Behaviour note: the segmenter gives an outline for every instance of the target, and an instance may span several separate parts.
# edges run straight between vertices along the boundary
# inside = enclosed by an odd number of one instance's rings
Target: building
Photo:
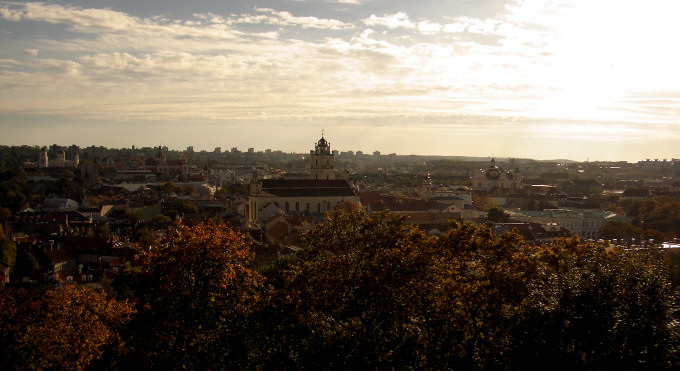
[[[359,204],[359,198],[354,188],[345,180],[284,179],[259,179],[255,176],[251,181],[251,188],[249,200],[249,221],[258,222],[270,217],[279,210],[289,215],[307,215],[318,221],[328,211],[333,210],[340,204],[347,201]],[[269,211],[266,215],[262,213],[269,208]]]
[[[40,168],[55,167],[59,168],[70,167],[78,167],[79,163],[79,156],[78,151],[76,151],[73,160],[67,160],[65,157],[65,152],[62,148],[58,148],[56,158],[50,160],[48,156],[48,151],[47,147],[42,147],[41,152],[39,156],[38,163],[38,167]]]
[[[339,205],[345,202],[360,204],[358,193],[354,186],[346,179],[335,179],[334,172],[334,159],[328,142],[322,137],[310,153],[310,168],[309,179],[259,179],[256,172],[251,179],[250,184],[248,219],[251,223],[259,224],[278,213],[309,216],[314,220],[320,220],[326,212],[334,209]]]
[[[472,183],[472,190],[475,192],[489,194],[499,191],[503,193],[508,193],[522,189],[522,177],[518,168],[514,171],[510,170],[506,171],[496,165],[495,159],[492,159],[490,165],[487,169],[474,172],[471,177]]]
[[[330,143],[326,141],[323,136],[315,145],[315,149],[310,151],[310,179],[319,180],[331,180],[335,179],[334,160],[334,154],[331,152]]]
[[[505,210],[510,212],[512,219],[530,223],[539,223],[542,225],[555,225],[561,228],[564,228],[575,235],[579,236],[583,240],[595,240],[599,239],[599,231],[608,221],[625,221],[626,218],[609,211],[597,210],[550,209],[546,209],[541,211],[533,211],[523,210],[513,211]]]
[[[167,160],[166,155],[167,151],[167,147],[160,147],[159,145],[154,159],[146,160],[143,166],[134,168],[137,170],[149,170],[157,174],[180,175],[189,173],[189,166],[186,159],[182,158],[178,160]],[[130,169],[118,169],[121,170],[132,170]]]

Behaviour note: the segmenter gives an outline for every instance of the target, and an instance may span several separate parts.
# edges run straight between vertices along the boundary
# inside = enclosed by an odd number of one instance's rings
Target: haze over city
[[[672,0],[624,1],[463,0],[451,1],[406,1],[358,0],[226,2],[209,0],[183,1],[74,0],[41,2],[0,1],[0,145],[48,145],[53,143],[119,147],[164,145],[173,149],[231,147],[307,152],[323,128],[336,149],[400,154],[522,157],[539,159],[628,160],[677,157],[680,140],[680,74],[676,68],[680,55],[675,38],[680,34],[680,3]]]

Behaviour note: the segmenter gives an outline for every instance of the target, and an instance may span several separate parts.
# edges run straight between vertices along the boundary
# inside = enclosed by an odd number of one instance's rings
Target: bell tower
[[[315,145],[315,149],[310,151],[310,179],[317,180],[330,180],[335,179],[334,164],[334,157],[330,148],[330,143],[325,140],[322,132],[322,137]]]

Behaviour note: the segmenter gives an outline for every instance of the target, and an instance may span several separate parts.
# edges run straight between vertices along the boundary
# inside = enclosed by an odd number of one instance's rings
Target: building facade
[[[489,167],[484,170],[481,169],[472,173],[471,177],[472,183],[472,191],[479,193],[484,193],[489,194],[498,191],[506,193],[515,191],[523,188],[522,181],[522,177],[519,169],[506,171],[496,165],[495,159],[492,159]]]
[[[48,148],[42,146],[38,161],[38,167],[40,168],[55,167],[59,168],[70,167],[78,167],[79,163],[79,155],[77,151],[74,156],[73,160],[67,160],[65,156],[65,152],[63,149],[59,149],[57,152],[56,158],[50,160],[48,154]]]
[[[248,207],[248,218],[250,222],[258,224],[278,213],[309,216],[316,220],[320,220],[327,211],[333,210],[339,205],[345,202],[360,204],[359,196],[356,189],[345,176],[341,179],[335,179],[334,156],[330,149],[330,144],[322,137],[315,145],[315,149],[310,151],[309,179],[259,179],[256,172],[251,179]]]

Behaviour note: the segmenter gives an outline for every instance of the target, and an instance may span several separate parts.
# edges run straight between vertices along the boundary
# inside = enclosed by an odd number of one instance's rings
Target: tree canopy
[[[130,320],[134,310],[128,302],[107,298],[103,292],[97,292],[85,287],[76,285],[66,285],[59,289],[51,289],[44,291],[34,291],[7,289],[0,290],[0,309],[3,314],[0,318],[0,325],[3,335],[0,339],[0,369],[84,369],[100,358],[105,351],[114,352],[122,345],[119,331]]]
[[[210,222],[193,225],[174,224],[142,259],[142,269],[128,271],[106,287],[109,293],[132,298],[138,311],[134,314],[123,302],[107,299],[111,308],[119,308],[120,316],[111,322],[107,310],[87,323],[115,323],[95,331],[114,330],[121,324],[129,324],[117,333],[123,341],[118,352],[100,353],[121,342],[114,336],[102,335],[92,344],[70,357],[85,365],[112,353],[118,357],[112,368],[186,369],[410,369],[612,369],[673,369],[678,367],[678,332],[670,316],[673,299],[663,258],[651,251],[632,251],[571,239],[560,239],[542,246],[525,245],[518,233],[495,234],[487,225],[455,224],[440,236],[430,236],[408,223],[405,216],[388,212],[372,213],[349,207],[330,213],[303,236],[304,249],[279,259],[259,273],[252,268],[253,255],[247,238],[226,226]],[[32,338],[23,337],[29,319],[50,331],[50,324],[35,316],[24,317],[17,303],[52,302],[53,292],[35,299],[16,299],[4,291],[0,306],[8,315],[1,326],[12,335],[4,340],[19,350],[8,363],[36,357]],[[49,307],[67,328],[79,328],[79,314],[73,317],[74,304],[90,308],[92,304],[62,297]],[[56,360],[38,361],[45,367],[58,367],[66,356],[55,349]],[[106,303],[100,295],[78,293],[80,298]]]

